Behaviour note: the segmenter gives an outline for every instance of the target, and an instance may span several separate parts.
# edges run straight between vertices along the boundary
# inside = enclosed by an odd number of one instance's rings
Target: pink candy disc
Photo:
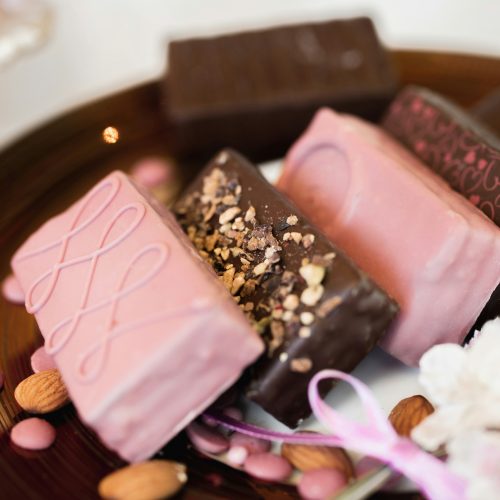
[[[263,480],[270,481],[277,481],[277,482],[286,480],[292,474],[292,468],[289,462],[284,458],[282,456],[271,453],[258,453],[249,456],[246,460],[244,466],[245,471],[250,475]]]
[[[222,434],[211,428],[206,427],[205,425],[194,422],[187,427],[186,431],[189,438],[192,443],[199,451],[207,453],[219,454],[225,451],[229,448],[229,442]]]
[[[48,355],[43,345],[32,354],[31,359],[31,366],[34,373],[38,373],[39,372],[56,368],[53,358],[49,354]]]
[[[12,303],[22,305],[25,301],[25,296],[20,284],[13,274],[11,274],[5,278],[2,284],[2,293],[5,299]]]
[[[298,486],[298,490],[303,499],[310,500],[323,500],[329,498],[337,492],[346,486],[347,482],[345,477],[339,470],[328,468],[322,468],[308,471],[303,473]]]
[[[249,455],[248,450],[242,446],[232,446],[229,450],[227,454],[227,459],[231,464],[239,466],[244,464]]]
[[[17,446],[25,449],[34,450],[42,450],[51,446],[55,440],[56,432],[53,426],[43,419],[37,418],[30,418],[20,422],[13,427],[11,433],[11,441]]]
[[[172,167],[170,163],[159,157],[146,157],[139,161],[132,167],[131,174],[134,180],[146,187],[152,188],[168,181],[171,176]]]
[[[231,446],[240,446],[246,448],[249,454],[263,453],[269,451],[271,447],[271,442],[269,441],[253,437],[237,432],[231,435],[230,440]]]

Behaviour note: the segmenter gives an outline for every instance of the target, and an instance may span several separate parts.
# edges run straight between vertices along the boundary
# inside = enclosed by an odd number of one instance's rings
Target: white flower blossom
[[[429,450],[435,450],[441,445],[449,442],[456,437],[469,430],[480,429],[500,429],[500,317],[486,323],[471,345],[465,348],[455,344],[444,344],[436,346],[427,351],[420,361],[420,382],[425,389],[431,402],[436,406],[437,410],[412,431],[412,438],[423,447]]]
[[[448,451],[449,455],[448,464],[451,470],[467,480],[466,495],[467,500],[477,500],[496,499],[500,498],[500,432],[473,430],[462,433],[453,439],[448,445]]]

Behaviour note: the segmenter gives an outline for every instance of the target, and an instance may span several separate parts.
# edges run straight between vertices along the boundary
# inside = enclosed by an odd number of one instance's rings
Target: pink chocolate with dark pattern
[[[452,188],[460,193],[481,210],[498,225],[500,225],[500,139],[455,104],[427,89],[415,86],[408,86],[402,90],[393,102],[382,122],[382,126],[450,184]]]

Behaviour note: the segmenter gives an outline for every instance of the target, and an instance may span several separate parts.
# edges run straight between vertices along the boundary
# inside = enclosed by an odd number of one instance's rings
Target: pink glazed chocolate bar
[[[480,313],[498,283],[500,275],[500,230],[476,208],[450,189],[444,181],[379,129],[353,117],[340,115],[326,108],[318,112],[310,126],[287,155],[284,171],[278,185],[325,233],[333,242],[341,247],[368,273],[397,300],[401,307],[400,315],[382,341],[382,347],[407,364],[416,364],[423,353],[434,344],[448,342],[461,342]]]
[[[128,461],[142,460],[153,454],[210,404],[239,377],[242,370],[259,356],[263,348],[262,342],[249,325],[243,314],[209,268],[199,257],[171,215],[146,194],[141,192],[124,173],[113,172],[65,212],[50,220],[30,237],[13,257],[12,266],[25,292],[27,312],[34,313],[45,340],[46,349],[54,358],[82,420],[96,431],[105,444]]]

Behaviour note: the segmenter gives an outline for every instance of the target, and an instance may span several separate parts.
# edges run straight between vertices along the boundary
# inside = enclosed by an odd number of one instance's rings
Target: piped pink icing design
[[[449,182],[452,187],[470,200],[491,219],[500,225],[500,151],[482,140],[471,130],[466,128],[450,116],[436,109],[432,103],[415,94],[411,87],[401,92],[390,108],[382,125],[411,150],[425,163]]]
[[[106,178],[67,211],[51,220],[29,238],[13,258],[12,265],[23,288],[27,291],[27,307],[34,312],[45,340],[47,352],[53,356],[82,419],[93,427],[105,443],[126,459],[133,461],[144,459],[163,445],[237,379],[242,369],[262,352],[262,343],[241,312],[205,263],[198,257],[170,214],[136,187],[125,174],[115,172]],[[175,408],[164,402],[176,400]]]
[[[353,117],[339,115],[325,109],[318,112],[310,126],[288,153],[283,174],[277,184],[322,230],[397,300],[401,308],[398,318],[382,341],[382,346],[389,352],[408,364],[416,364],[422,354],[434,344],[448,342],[461,342],[482,310],[497,285],[500,274],[500,232],[496,226],[434,173],[381,130]]]

